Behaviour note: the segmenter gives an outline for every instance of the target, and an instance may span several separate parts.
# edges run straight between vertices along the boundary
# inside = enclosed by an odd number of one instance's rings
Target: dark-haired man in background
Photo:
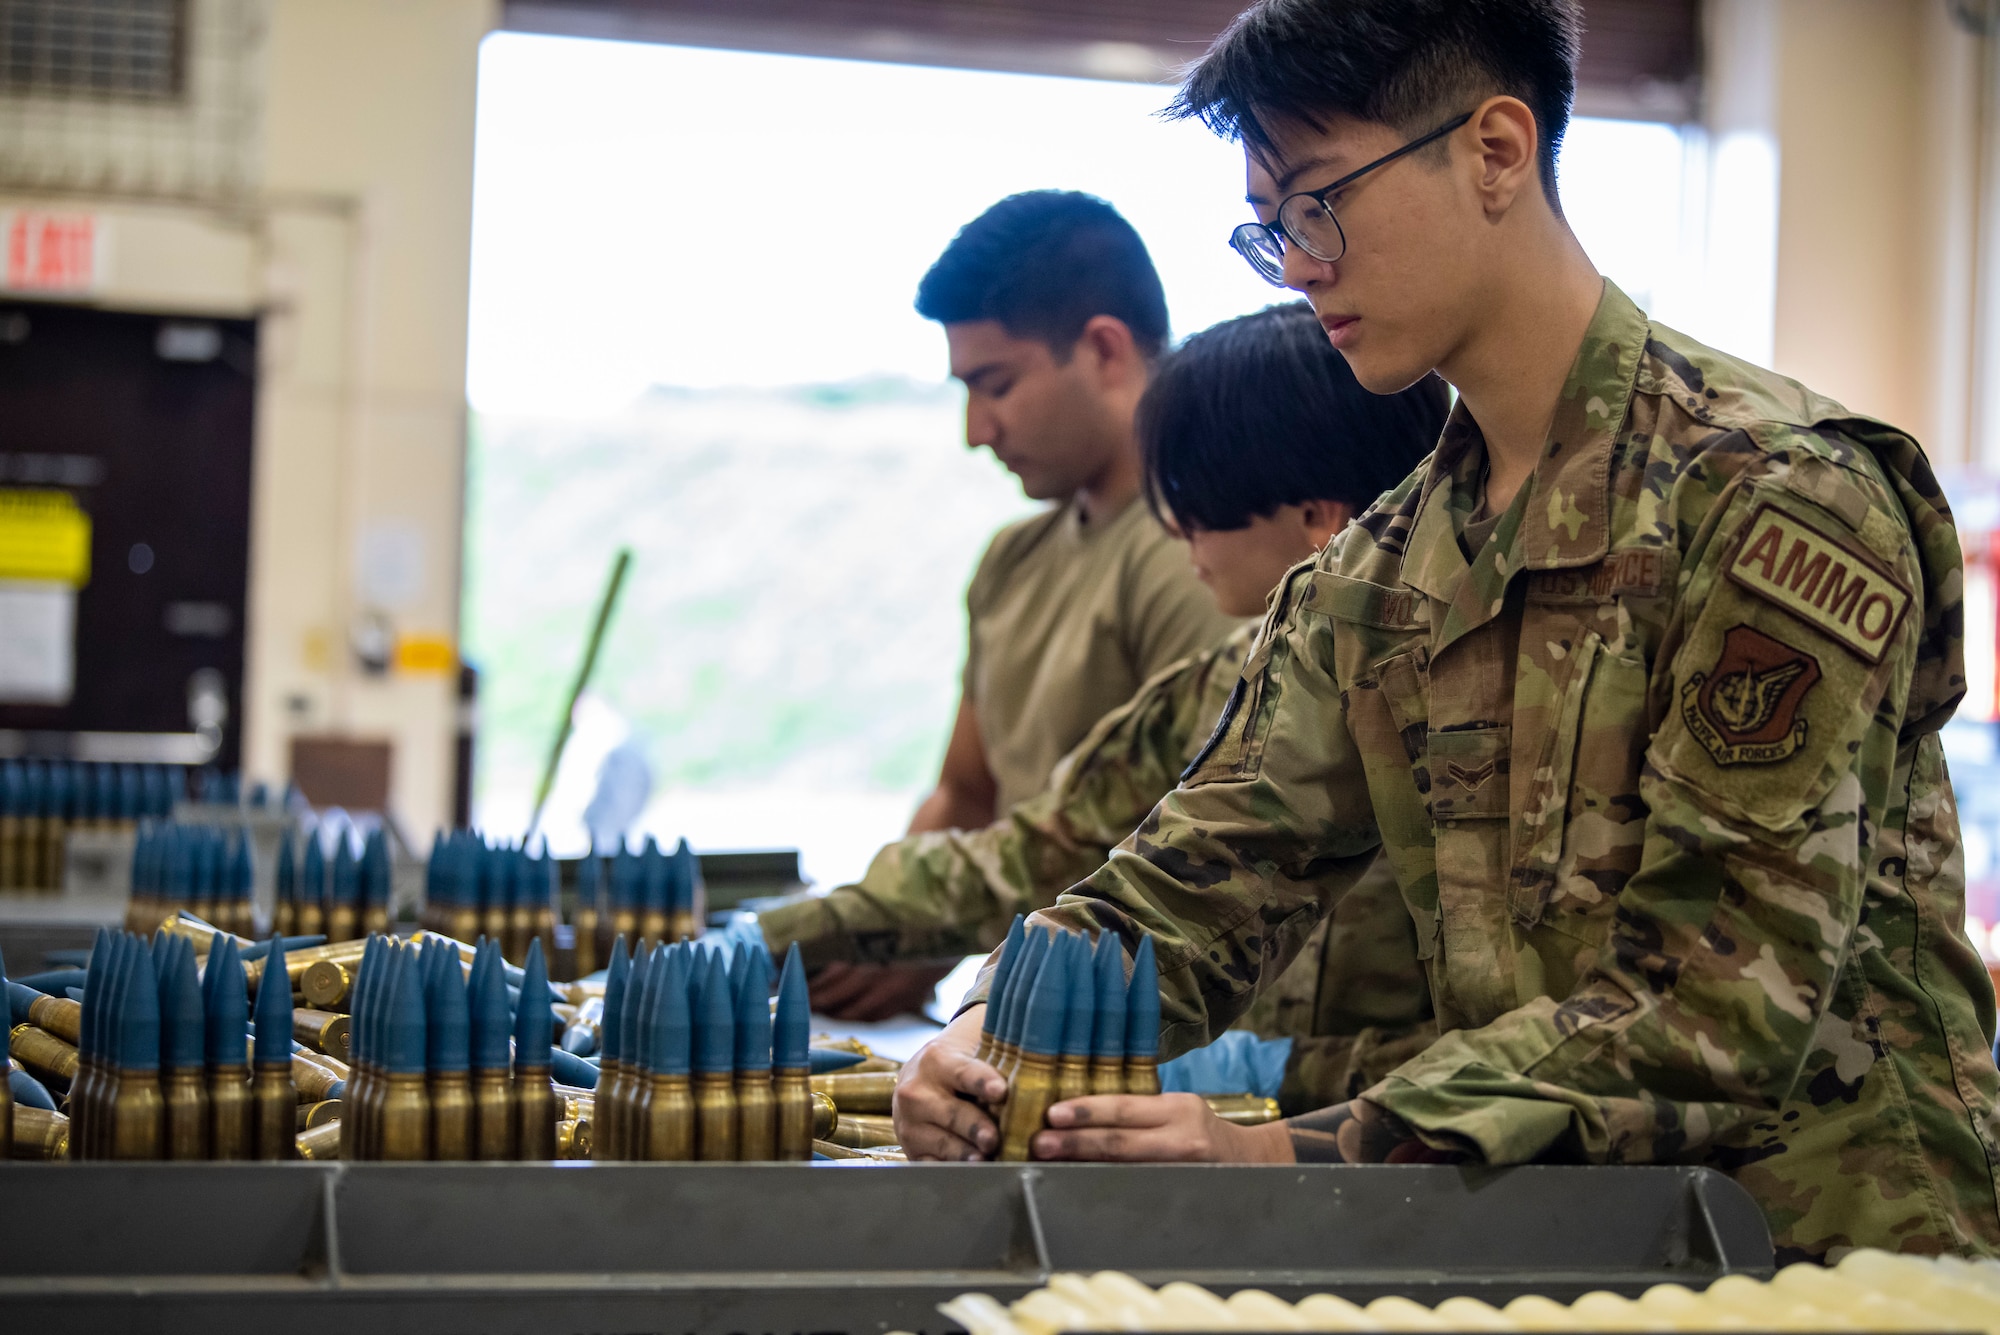
[[[962,693],[937,786],[919,807],[909,830],[976,829],[1046,788],[1055,765],[1094,724],[1167,664],[1217,644],[1241,623],[1218,610],[1175,543],[1142,503],[1134,412],[1170,331],[1163,287],[1140,236],[1107,202],[1077,192],[1035,191],[1004,198],[961,230],[921,281],[917,311],[945,328],[952,374],[967,388],[966,444],[991,449],[1033,499],[1053,502],[1046,512],[1000,530],[978,565],[967,594],[969,633]],[[838,1018],[871,1020],[914,1009],[927,999],[943,969],[837,962],[812,978],[813,1005]]]
[[[1850,1247],[1991,1253],[2000,1243],[1993,987],[1964,932],[1964,860],[1938,731],[1964,692],[1962,561],[1949,511],[1922,451],[1908,435],[1651,321],[1598,273],[1561,216],[1554,160],[1569,114],[1581,20],[1576,0],[1259,0],[1191,73],[1178,108],[1245,143],[1253,221],[1233,241],[1260,273],[1304,293],[1363,385],[1384,392],[1436,370],[1461,393],[1435,455],[1280,588],[1241,693],[1203,756],[1105,866],[1040,917],[1065,927],[1157,942],[1166,1055],[1220,1034],[1380,855],[1389,858],[1421,941],[1442,1038],[1356,1098],[1267,1127],[1229,1127],[1188,1096],[1086,1098],[1056,1105],[1032,1147],[1039,1158],[1709,1164],[1733,1176],[1762,1206],[1782,1261],[1834,1258]],[[975,1004],[904,1069],[895,1109],[902,1144],[918,1156],[975,1158],[995,1145],[992,1121],[958,1094],[996,1103],[1006,1082],[970,1055],[984,1008]]]

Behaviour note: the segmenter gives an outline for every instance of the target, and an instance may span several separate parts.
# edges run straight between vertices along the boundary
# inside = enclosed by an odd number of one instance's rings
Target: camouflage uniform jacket
[[[1251,622],[1213,650],[1182,660],[1156,675],[1126,704],[1105,717],[1058,766],[1050,789],[1017,805],[1001,820],[983,829],[928,832],[891,844],[879,853],[861,881],[821,896],[801,898],[759,914],[767,944],[778,957],[796,941],[808,968],[835,961],[942,960],[996,947],[1015,914],[1051,906],[1060,892],[1097,868],[1175,783],[1215,726],[1258,628]],[[1385,863],[1316,928],[1295,963],[1238,1024],[1266,1037],[1294,1037],[1280,1104],[1301,1111],[1350,1097],[1435,1039],[1428,992],[1410,921]]]
[[[2000,1240],[1995,1178],[1993,990],[1963,931],[1963,857],[1938,730],[1963,692],[1961,560],[1949,512],[1920,449],[1905,435],[1655,324],[1609,283],[1557,406],[1544,459],[1469,563],[1457,537],[1476,495],[1485,445],[1461,404],[1432,459],[1282,585],[1221,726],[1189,776],[1087,882],[1059,900],[1053,919],[1155,937],[1162,977],[1164,1055],[1202,1043],[1235,1019],[1381,849],[1392,864],[1420,942],[1443,1038],[1365,1094],[1428,1140],[1502,1165],[1535,1160],[1716,1165],[1759,1199],[1786,1258],[1863,1245],[1915,1251],[1991,1250]]]

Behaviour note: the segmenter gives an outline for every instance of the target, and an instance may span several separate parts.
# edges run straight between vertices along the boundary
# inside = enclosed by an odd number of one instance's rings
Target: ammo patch
[[[1891,575],[1838,540],[1766,502],[1752,517],[1745,539],[1727,570],[1732,581],[1841,643],[1872,664],[1881,662],[1892,634],[1912,602],[1912,593]]]
[[[1822,679],[1818,659],[1747,625],[1739,624],[1727,631],[1716,663],[1706,672],[1694,673],[1681,690],[1681,711],[1685,725],[1718,766],[1774,763],[1789,758],[1805,744],[1809,721],[1798,716],[1805,696]]]

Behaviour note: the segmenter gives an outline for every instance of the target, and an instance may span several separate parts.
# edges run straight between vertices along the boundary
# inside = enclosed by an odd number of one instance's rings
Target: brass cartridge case
[[[254,1068],[250,1084],[253,1155],[258,1160],[289,1160],[296,1155],[296,1108],[298,1097],[288,1064],[282,1067],[258,1066]]]
[[[149,935],[157,929],[169,935],[186,937],[193,943],[198,957],[204,960],[211,946],[214,934],[220,930],[224,936],[233,936],[239,949],[251,946],[254,942],[223,929],[220,925],[198,918],[184,917],[178,907],[164,901],[154,901],[149,909],[148,916],[143,922],[140,934]]]
[[[80,1071],[80,1058],[76,1048],[33,1024],[17,1024],[9,1031],[8,1048],[10,1055],[55,1092],[69,1092]]]
[[[1205,1100],[1212,1112],[1224,1121],[1240,1125],[1261,1125],[1280,1120],[1282,1115],[1277,1100],[1252,1094],[1204,1095]]]
[[[377,904],[368,906],[363,912],[360,919],[360,930],[363,935],[378,935],[387,934],[390,929],[390,916],[388,906]]]
[[[348,1015],[307,1008],[293,1008],[293,1037],[319,1052],[344,1060],[349,1056],[350,1020]]]
[[[366,947],[366,941],[336,940],[320,946],[287,952],[285,958],[286,970],[295,996],[305,972],[315,963],[322,959],[357,966]],[[269,956],[260,956],[243,964],[248,988],[253,995],[260,985]]]
[[[57,1160],[70,1158],[70,1120],[61,1113],[15,1104],[12,1108],[10,1157],[16,1160]]]
[[[345,1078],[331,1068],[295,1052],[292,1057],[292,1066],[294,1083],[302,1100],[316,1103],[326,1099],[331,1095],[333,1086]]]
[[[816,1140],[825,1140],[830,1136],[839,1118],[838,1109],[831,1099],[823,1094],[813,1093],[811,1097],[812,1138]]]
[[[514,1158],[532,1162],[551,1161],[556,1158],[556,1130],[560,1111],[547,1066],[517,1065],[513,1088],[517,1138]]]
[[[309,1103],[302,1102],[296,1106],[296,1129],[300,1132],[343,1119],[344,1100],[336,1099]]]
[[[0,816],[0,890],[10,890],[24,888],[21,873],[21,845],[22,819],[17,816]]]
[[[165,1158],[178,1161],[199,1161],[208,1159],[209,1110],[205,1071],[197,1067],[169,1068],[163,1072],[160,1083],[164,1109]]]
[[[431,1129],[431,1158],[441,1161],[461,1161],[473,1158],[473,1110],[470,1075],[464,1071],[434,1073],[429,1078]]]
[[[594,1118],[596,1097],[594,1091],[558,1084],[552,1086],[558,1098],[560,1117],[566,1120],[581,1116]]]
[[[1127,1057],[1125,1061],[1125,1093],[1135,1095],[1158,1095],[1161,1091],[1156,1058]]]
[[[776,1158],[785,1161],[804,1161],[810,1159],[814,1129],[816,1097],[807,1068],[774,1068],[775,1132]]]
[[[474,1071],[471,1076],[471,1091],[473,1110],[473,1157],[479,1160],[507,1160],[513,1156],[515,1145],[515,1114],[511,1084],[507,1071]]]
[[[480,918],[477,908],[470,906],[461,906],[451,909],[445,928],[449,936],[459,941],[472,941],[479,933]]]
[[[345,1161],[357,1161],[361,1158],[363,1149],[360,1120],[367,1091],[366,1070],[357,1070],[349,1079],[343,1095],[344,1109],[340,1123],[341,1127],[339,1157]]]
[[[1044,1127],[1046,1113],[1052,1102],[1055,1088],[1055,1062],[1052,1056],[1022,1051],[1017,1070],[1010,1081],[1008,1094],[1001,1111],[1001,1144],[998,1160],[1010,1162],[1024,1162],[1031,1158],[1031,1140]]]
[[[640,913],[638,922],[639,946],[649,951],[654,944],[671,943],[679,938],[668,938],[669,916],[664,910],[647,909]]]
[[[545,956],[552,960],[555,947],[555,917],[553,907],[544,903],[537,903],[532,907],[530,915],[529,936],[523,942],[524,958],[528,939],[540,939]]]
[[[1124,1062],[1122,1058],[1093,1058],[1090,1064],[1089,1091],[1090,1095],[1117,1095],[1125,1092]]]
[[[281,899],[275,903],[273,915],[273,933],[281,937],[303,935],[296,930],[297,913],[295,905],[292,901]]]
[[[325,916],[323,907],[317,898],[303,899],[295,906],[293,934],[302,936],[325,935]]]
[[[79,1042],[81,1023],[81,1006],[79,1002],[66,998],[37,996],[30,1006],[28,1022],[72,1045]]]
[[[70,824],[66,818],[50,817],[43,820],[44,849],[39,888],[50,891],[58,891],[63,888],[66,860],[66,839]]]
[[[625,1094],[622,1133],[624,1141],[619,1157],[629,1160],[646,1160],[649,1156],[648,1141],[652,1095],[651,1077],[641,1070],[628,1071]]]
[[[697,1072],[693,1081],[696,1129],[696,1157],[702,1161],[734,1161],[737,1157],[737,1112],[734,1093],[734,1077],[732,1073]]]
[[[815,1140],[810,1144],[808,1158],[814,1153],[820,1154],[831,1160],[864,1160],[871,1157],[859,1151],[824,1140]]]
[[[811,1077],[812,1088],[831,1097],[842,1113],[885,1114],[891,1112],[894,1093],[899,1076],[892,1072],[873,1072],[856,1075],[843,1071]]]
[[[656,1074],[649,1078],[649,1096],[645,1104],[646,1122],[640,1133],[644,1146],[631,1156],[657,1161],[687,1161],[695,1158],[697,1151],[697,1104],[687,1075]]]
[[[559,1122],[557,1129],[557,1158],[564,1160],[590,1160],[593,1156],[592,1123],[588,1116],[568,1117]]]
[[[43,888],[44,820],[38,816],[20,817],[19,836],[18,888],[32,890]]]
[[[597,969],[599,956],[597,939],[599,920],[598,910],[594,906],[580,905],[574,914],[574,970],[579,976],[589,974]]]
[[[611,915],[613,938],[621,934],[629,940],[635,939],[639,931],[640,917],[638,910],[632,907],[614,909]]]
[[[692,910],[681,909],[669,912],[665,921],[666,940],[677,942],[684,939],[693,939],[701,936],[701,927]]]
[[[157,1067],[120,1068],[117,1089],[111,1109],[111,1143],[109,1157],[120,1161],[143,1161],[163,1159],[165,1110]]]
[[[509,954],[505,943],[508,921],[508,912],[506,906],[498,903],[489,905],[481,912],[478,931],[475,935],[483,934],[491,941],[501,946],[503,957]]]
[[[388,1073],[381,1077],[383,1093],[381,1104],[378,1143],[373,1157],[385,1161],[423,1161],[430,1158],[430,1111],[425,1078],[421,1073]]]
[[[737,1138],[737,1156],[740,1161],[769,1162],[776,1157],[776,1112],[771,1075],[768,1069],[740,1071],[735,1075],[734,1088],[738,1119]]]
[[[350,903],[337,903],[329,906],[326,911],[326,935],[330,943],[346,943],[356,939],[360,926],[357,906]]]
[[[868,1149],[900,1144],[891,1118],[867,1115],[842,1115],[826,1139],[837,1145],[852,1149]]]
[[[358,963],[327,960],[319,960],[311,963],[300,976],[298,991],[308,1006],[324,1012],[349,1004]]]
[[[600,1076],[597,1091],[598,1115],[595,1128],[595,1159],[608,1161],[623,1157],[619,1136],[623,1109],[623,1088],[625,1079],[621,1063],[606,1056],[600,1063]]]
[[[848,1075],[858,1075],[878,1072],[899,1073],[904,1064],[891,1058],[876,1056],[870,1056],[853,1065],[842,1068],[837,1074]]]
[[[295,1152],[298,1159],[312,1161],[337,1161],[342,1157],[343,1141],[343,1127],[341,1121],[335,1120],[321,1124],[298,1134],[295,1138]]]
[[[1085,1096],[1090,1093],[1091,1061],[1087,1055],[1065,1055],[1058,1057],[1056,1069],[1056,1081],[1053,1101],[1058,1103]]]
[[[211,1158],[218,1160],[249,1160],[254,1153],[249,1072],[243,1065],[210,1068],[208,1075],[208,1095],[210,1126],[209,1143]]]

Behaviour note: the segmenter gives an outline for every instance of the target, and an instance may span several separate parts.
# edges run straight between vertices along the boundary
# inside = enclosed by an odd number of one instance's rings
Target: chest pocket
[[[1545,726],[1515,833],[1515,855],[1509,895],[1510,914],[1523,926],[1546,925],[1590,943],[1601,942],[1607,933],[1615,900],[1641,859],[1648,811],[1637,790],[1650,730],[1647,663],[1639,656],[1614,652],[1597,630],[1589,630],[1574,640]]]

